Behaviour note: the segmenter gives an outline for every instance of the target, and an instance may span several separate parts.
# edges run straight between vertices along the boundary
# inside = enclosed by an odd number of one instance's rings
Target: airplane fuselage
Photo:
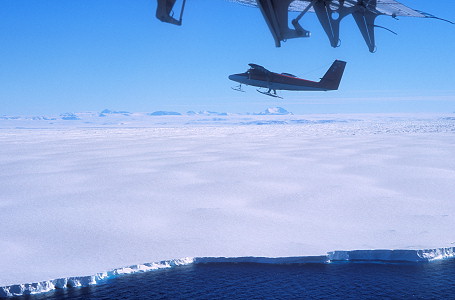
[[[259,74],[249,71],[248,72],[230,75],[228,79],[238,82],[238,83],[253,86],[267,88],[274,90],[304,91],[327,91],[328,89],[321,87],[320,83],[291,76],[272,72],[268,74]]]
[[[337,90],[347,62],[336,60],[321,79],[321,80],[317,82],[300,78],[288,73],[278,73],[272,72],[257,64],[249,64],[250,68],[246,72],[230,75],[229,79],[242,84],[269,89],[268,94],[272,91],[280,90],[299,91],[322,91]]]

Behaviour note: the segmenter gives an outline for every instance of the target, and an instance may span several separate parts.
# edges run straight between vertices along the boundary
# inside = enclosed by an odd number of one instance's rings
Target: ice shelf
[[[76,114],[78,120],[0,117],[0,284],[2,296],[36,293],[61,288],[94,284],[121,274],[147,271],[175,265],[173,258],[194,257],[184,263],[224,262],[281,263],[348,263],[352,261],[424,262],[453,256],[453,248],[433,248],[454,246],[455,206],[454,195],[455,169],[455,114],[361,115],[221,115],[211,112],[181,116],[158,116],[105,112],[106,116]],[[117,269],[138,263],[164,261],[168,263],[146,264]],[[355,249],[403,249],[399,250],[353,251]]]

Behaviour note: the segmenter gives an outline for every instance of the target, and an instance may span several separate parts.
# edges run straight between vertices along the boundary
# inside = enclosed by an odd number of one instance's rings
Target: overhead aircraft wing
[[[428,17],[427,14],[418,11],[408,7],[401,3],[394,0],[377,0],[377,5],[376,9],[380,14],[392,16],[420,17]],[[312,0],[295,0],[289,4],[289,11],[294,12],[300,12],[304,11],[307,7],[311,5]],[[258,7],[258,4],[256,0],[228,0],[231,2],[235,2],[247,6],[254,7]],[[353,0],[345,0],[344,6],[349,7],[355,6],[355,5],[362,1]],[[373,8],[372,1],[364,0],[364,4]],[[337,1],[330,1],[333,6],[338,6],[341,0]],[[315,12],[314,8],[311,8],[307,11],[311,12]]]
[[[377,0],[375,8],[372,1],[363,1],[365,6],[377,11],[379,14],[391,16],[421,17],[425,17],[425,15],[416,10],[412,9],[408,7],[403,4],[393,0]],[[289,11],[299,12],[304,10],[312,1],[298,0],[290,4]],[[345,7],[352,7],[356,5],[359,1],[351,0],[353,1],[346,0],[344,4]],[[339,5],[340,1],[332,1],[334,5]],[[314,9],[310,9],[309,12],[314,12]],[[240,1],[250,1],[248,0],[237,0]]]
[[[276,46],[280,48],[281,42],[291,38],[304,37],[309,37],[311,33],[300,26],[299,21],[305,13],[312,12],[316,14],[330,41],[331,45],[335,47],[339,46],[340,41],[339,36],[339,29],[341,20],[348,15],[352,15],[354,18],[370,51],[374,52],[376,47],[375,43],[374,30],[375,27],[381,27],[374,24],[376,16],[385,15],[395,17],[399,16],[429,18],[438,18],[433,15],[412,9],[397,1],[391,0],[231,0],[229,1],[253,7],[259,7],[274,38]],[[289,28],[288,23],[288,11],[295,12],[300,12],[300,14],[296,19],[292,20],[293,29]]]
[[[377,16],[384,15],[395,17],[401,16],[427,18],[439,18],[427,13],[410,8],[399,2],[394,0],[229,0],[229,1],[248,6],[259,8],[271,32],[277,47],[280,47],[282,42],[288,39],[303,37],[310,37],[310,31],[304,29],[299,23],[300,19],[308,12],[314,12],[327,35],[332,47],[338,47],[340,43],[339,33],[341,20],[348,15],[352,15],[368,47],[370,52],[374,52],[376,48],[375,37],[375,27],[382,27],[374,24]],[[158,4],[157,9],[157,18],[164,22],[181,25],[183,11],[185,4],[185,0],[183,1],[179,19],[173,18],[173,8],[177,0],[157,0]],[[298,16],[291,21],[293,28],[289,28],[289,12],[301,12]],[[447,20],[441,19],[448,22],[453,23]]]

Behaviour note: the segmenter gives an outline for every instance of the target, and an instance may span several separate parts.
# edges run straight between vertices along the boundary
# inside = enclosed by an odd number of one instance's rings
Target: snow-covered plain
[[[406,249],[453,248],[455,240],[455,114],[409,115],[216,115],[208,113],[182,116],[133,114],[112,114],[100,117],[94,114],[81,114],[73,118],[28,118],[0,117],[0,286],[95,274],[125,266],[185,257],[276,257],[321,256],[335,250]],[[359,257],[358,253],[341,251],[328,255],[337,260]]]

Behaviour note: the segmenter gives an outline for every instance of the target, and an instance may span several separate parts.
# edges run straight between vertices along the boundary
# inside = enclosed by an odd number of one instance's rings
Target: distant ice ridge
[[[58,289],[95,285],[107,279],[113,278],[127,274],[140,273],[186,265],[212,263],[248,263],[271,264],[322,264],[342,262],[354,262],[358,261],[365,262],[414,262],[418,263],[451,258],[455,258],[455,247],[448,247],[446,248],[439,248],[419,250],[364,250],[336,251],[328,252],[327,255],[315,256],[275,257],[206,257],[186,258],[162,261],[154,263],[149,263],[120,268],[105,272],[98,273],[94,275],[86,276],[62,278],[30,284],[22,284],[0,287],[0,297],[11,297],[32,294],[43,293]]]
[[[439,248],[419,250],[393,250],[389,249],[373,250],[359,250],[343,251],[341,250],[329,252],[325,255],[317,256],[278,257],[202,257],[193,259],[193,264],[208,263],[250,263],[273,264],[296,264],[319,263],[355,262],[357,261],[368,262],[427,262],[444,259],[455,258],[455,247],[450,247],[446,248]]]
[[[295,264],[326,263],[330,262],[327,255],[322,255],[320,256],[307,256],[285,257],[202,257],[194,258],[194,264],[217,263],[248,263],[271,264]]]
[[[455,247],[451,247],[447,248],[441,248],[418,250],[363,250],[341,251],[328,252],[328,259],[333,262],[342,261],[373,261],[396,262],[426,262],[443,259],[451,258],[455,257]]]

